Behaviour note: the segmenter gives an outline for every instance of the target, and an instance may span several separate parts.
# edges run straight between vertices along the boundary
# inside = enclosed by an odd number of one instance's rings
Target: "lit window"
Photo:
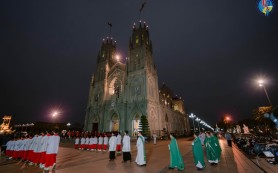
[[[139,38],[140,37],[136,36],[136,44],[140,43],[139,42]]]

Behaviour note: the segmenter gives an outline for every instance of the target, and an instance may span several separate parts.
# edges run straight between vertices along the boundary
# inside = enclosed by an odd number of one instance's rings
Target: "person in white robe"
[[[156,133],[154,133],[153,136],[153,144],[156,145],[157,137]]]
[[[94,152],[95,150],[96,152],[97,148],[98,139],[96,135],[94,135],[93,139],[93,143],[92,148]]]
[[[108,161],[111,161],[115,159],[115,154],[117,142],[117,138],[115,137],[113,133],[110,135],[112,135],[109,140],[109,158],[110,160]]]
[[[117,144],[116,148],[117,154],[121,154],[121,145],[122,141],[120,140],[122,140],[122,136],[121,136],[120,132],[118,132],[117,139]]]
[[[75,138],[75,142],[74,147],[76,149],[78,149],[80,138],[78,136]]]
[[[123,138],[123,145],[122,149],[123,155],[123,161],[121,162],[125,162],[129,160],[131,163],[131,157],[130,150],[131,152],[130,140],[130,136],[128,135],[128,131],[125,131],[125,134]]]
[[[35,166],[39,163],[40,155],[39,149],[40,147],[40,143],[43,136],[42,135],[41,133],[37,138],[36,140],[36,144],[34,148],[34,157],[33,162],[35,165]]]
[[[98,151],[102,151],[103,139],[102,135],[101,133],[98,139],[98,148],[97,146],[98,150]]]
[[[44,168],[45,164],[45,160],[47,145],[48,140],[50,135],[48,135],[50,134],[46,132],[46,134],[42,134],[43,137],[42,138],[40,142],[40,145],[38,150],[40,154],[39,162],[40,166],[40,168]]]
[[[84,150],[85,144],[85,140],[86,140],[84,136],[82,136],[81,139],[80,148],[78,148]]]
[[[137,154],[135,162],[140,166],[146,166],[146,160],[145,145],[145,140],[141,133],[142,132],[138,132],[138,137],[136,145],[137,149]]]
[[[105,151],[106,153],[107,149],[108,142],[108,138],[107,134],[104,133],[103,146],[103,151]]]
[[[56,164],[56,157],[58,153],[59,146],[60,140],[60,136],[55,132],[57,131],[53,131],[53,135],[49,136],[47,143],[47,146],[45,160],[45,166],[44,171],[46,172],[50,170],[52,167],[52,170],[55,170]]]
[[[88,135],[85,140],[85,148],[84,146],[85,150],[90,150],[90,144],[89,146],[90,142],[90,139]]]

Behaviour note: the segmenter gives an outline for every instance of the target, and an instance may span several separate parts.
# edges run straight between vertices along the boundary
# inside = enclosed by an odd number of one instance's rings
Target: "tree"
[[[149,136],[150,134],[149,125],[147,117],[144,115],[142,115],[139,123],[139,130],[142,134],[144,136]]]

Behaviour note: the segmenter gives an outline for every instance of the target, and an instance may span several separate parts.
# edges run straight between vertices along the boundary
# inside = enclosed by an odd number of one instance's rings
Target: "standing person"
[[[9,140],[6,144],[6,156],[10,157],[11,152],[12,140]]]
[[[137,154],[135,162],[140,166],[146,166],[146,160],[145,145],[145,140],[141,133],[142,132],[138,132],[138,137],[136,145],[137,149]]]
[[[78,149],[84,150],[85,146],[85,140],[86,140],[84,136],[82,135],[81,139],[80,148]]]
[[[31,141],[31,144],[28,150],[31,150],[29,151],[28,152],[28,157],[29,165],[33,165],[34,163],[35,154],[34,150],[35,150],[37,146],[37,142],[38,134],[35,134]]]
[[[122,137],[120,133],[121,132],[118,132],[117,139],[117,147],[116,145],[117,154],[121,154],[121,141]]]
[[[153,135],[153,141],[154,139],[153,144],[156,145],[157,136],[155,132]]]
[[[169,146],[170,154],[170,164],[169,169],[174,169],[174,168],[180,171],[184,170],[185,167],[183,159],[181,153],[180,153],[178,145],[176,139],[170,134],[171,141],[169,145],[167,146]]]
[[[90,150],[90,144],[89,146],[90,142],[90,139],[88,133],[85,139],[85,142],[84,147],[85,145],[84,149],[86,150]]]
[[[218,138],[210,133],[211,132],[206,132],[206,139],[207,139],[205,143],[207,156],[208,162],[212,165],[217,165],[220,160],[221,149],[219,143]]]
[[[201,132],[199,136],[199,137],[201,141],[202,146],[204,146],[204,143],[206,136],[204,132]]]
[[[33,149],[34,153],[34,157],[33,162],[35,165],[36,167],[38,165],[40,158],[40,151],[39,153],[40,143],[43,136],[41,135],[44,133],[42,133],[39,135],[38,136],[35,142],[34,151]]]
[[[232,138],[230,133],[228,132],[226,132],[225,135],[225,137],[227,141],[228,146],[232,147]]]
[[[108,139],[107,135],[108,134],[104,133],[103,146],[103,151],[107,152],[105,151],[107,151]]]
[[[125,131],[125,133],[123,139],[123,145],[122,149],[123,155],[123,161],[121,162],[125,162],[129,160],[131,163],[131,157],[130,150],[131,152],[130,141],[130,136],[128,135],[128,131]]]
[[[97,150],[97,146],[98,142],[97,134],[95,132],[93,139],[92,143],[93,141],[92,146],[93,151],[96,151]]]
[[[78,136],[75,138],[75,142],[74,147],[76,149],[78,149],[80,138]]]
[[[100,134],[98,140],[98,146],[97,147],[98,151],[102,151],[103,139],[102,134]]]
[[[89,147],[92,152],[93,150],[93,142],[94,138],[93,140],[93,134],[92,134],[89,141]]]
[[[110,135],[112,135],[109,140],[109,161],[113,161],[115,158],[115,154],[117,142],[117,138],[115,137],[113,133]]]
[[[201,141],[199,137],[197,136],[199,135],[198,132],[195,132],[194,134],[194,138],[195,138],[193,142],[192,143],[192,147],[194,159],[195,166],[197,167],[197,170],[202,170],[205,166],[204,157]]]
[[[55,132],[57,131],[53,131],[53,135],[49,136],[47,143],[47,146],[45,158],[45,166],[44,171],[47,172],[49,171],[52,166],[52,170],[55,170],[56,164],[56,157],[58,152],[60,140],[60,136]]]
[[[45,157],[46,155],[47,143],[50,135],[47,131],[46,133],[41,140],[40,145],[40,149],[38,150],[42,153],[41,154],[39,161],[40,165],[39,164],[40,168],[44,168],[45,164]]]

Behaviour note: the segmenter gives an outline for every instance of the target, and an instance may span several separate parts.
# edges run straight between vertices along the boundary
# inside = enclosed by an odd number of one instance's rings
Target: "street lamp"
[[[193,122],[193,126],[194,130],[193,133],[195,133],[195,127],[194,120],[196,116],[196,114],[195,116],[192,112],[189,116],[189,118],[191,118]]]
[[[200,128],[199,124],[201,120],[200,118],[197,118],[194,120],[198,122],[198,127],[200,133]]]
[[[68,130],[71,125],[71,123],[68,123],[66,124],[68,128]]]
[[[56,110],[52,112],[51,116],[53,120],[54,125],[56,129],[59,129],[57,122],[60,112]]]
[[[271,106],[272,106],[271,102],[266,89],[264,85],[265,81],[261,79],[257,81],[260,87],[263,87],[264,90],[270,105]]]

